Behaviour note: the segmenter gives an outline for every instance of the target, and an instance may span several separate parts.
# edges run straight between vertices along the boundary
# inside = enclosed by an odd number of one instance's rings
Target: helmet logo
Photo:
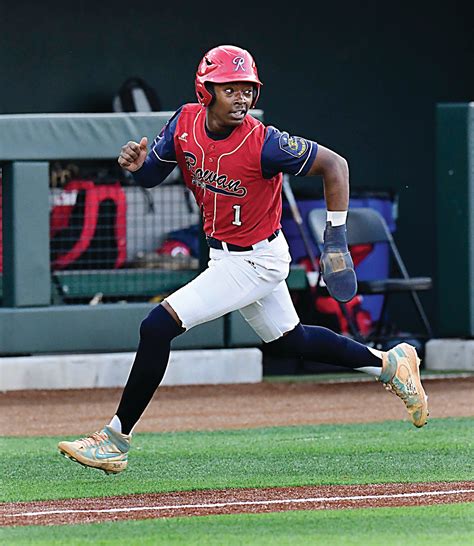
[[[237,65],[236,66],[234,70],[234,71],[238,71],[240,67],[244,73],[246,70],[244,64],[244,58],[239,56],[233,59],[233,64]]]

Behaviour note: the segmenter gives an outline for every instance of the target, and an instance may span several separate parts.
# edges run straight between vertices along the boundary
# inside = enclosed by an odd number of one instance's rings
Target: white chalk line
[[[366,500],[387,499],[439,496],[448,495],[455,495],[467,493],[474,493],[474,489],[457,489],[459,490],[437,491],[429,491],[408,493],[390,494],[322,497],[299,498],[293,499],[278,499],[254,501],[235,501],[215,503],[187,504],[156,506],[142,506],[118,508],[100,509],[71,509],[28,512],[9,514],[3,516],[12,517],[35,516],[65,514],[89,514],[130,512],[149,511],[157,511],[210,508],[219,508],[237,506],[252,506],[282,504],[290,504],[313,503]]]

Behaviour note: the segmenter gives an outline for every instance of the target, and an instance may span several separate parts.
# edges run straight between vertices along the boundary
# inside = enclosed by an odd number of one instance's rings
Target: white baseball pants
[[[209,267],[193,280],[165,299],[177,314],[186,330],[224,315],[232,311],[239,310],[243,317],[264,342],[269,342],[281,337],[284,333],[293,329],[298,324],[299,319],[290,296],[285,280],[288,275],[291,258],[286,240],[281,230],[279,235],[270,242],[266,240],[256,243],[251,251],[239,252],[231,252],[224,250],[210,249]]]

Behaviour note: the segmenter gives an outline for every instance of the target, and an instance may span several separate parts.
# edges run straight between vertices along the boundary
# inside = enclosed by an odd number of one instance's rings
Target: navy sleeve
[[[281,172],[297,176],[305,176],[314,162],[317,152],[318,146],[316,142],[297,136],[291,136],[286,132],[282,132],[272,126],[267,126],[266,131],[265,140],[262,148],[261,159],[262,171],[265,178],[271,178]]]
[[[160,133],[154,140],[152,147],[144,163],[141,168],[133,173],[133,177],[136,183],[142,187],[151,188],[161,183],[170,174],[177,164],[174,143],[174,135],[177,123],[182,108],[181,106],[168,121]]]

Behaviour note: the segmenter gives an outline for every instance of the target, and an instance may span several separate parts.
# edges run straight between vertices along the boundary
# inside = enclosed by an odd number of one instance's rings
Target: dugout
[[[173,112],[146,113],[1,115],[0,120],[0,163],[2,167],[2,253],[0,325],[0,354],[7,355],[73,352],[110,352],[135,350],[138,343],[138,325],[150,310],[165,296],[196,276],[207,260],[178,254],[172,245],[164,255],[156,252],[156,231],[161,235],[160,243],[169,243],[165,236],[195,229],[200,214],[183,198],[183,188],[172,179],[153,191],[159,198],[159,210],[150,209],[149,193],[123,181],[101,179],[97,166],[116,161],[117,151],[133,135],[146,135],[151,142]],[[259,340],[237,312],[195,328],[173,341],[174,349],[241,347],[258,345]],[[80,176],[62,186],[57,182],[61,175],[57,165],[67,164],[81,162],[94,173],[95,178]],[[304,269],[295,267],[288,281],[293,290],[303,290],[307,287]],[[100,206],[106,202],[115,209],[114,219],[106,229],[101,225]],[[132,261],[137,249],[153,256],[153,263]],[[117,240],[116,249],[94,246],[96,240]],[[74,210],[79,205],[83,218],[79,224],[74,224]],[[176,207],[184,207],[185,212],[176,215]],[[93,211],[93,220],[86,218],[86,211]],[[260,109],[252,112],[257,117],[264,115]],[[66,231],[71,239],[57,237]]]
[[[159,268],[128,271],[123,268],[75,271],[61,270],[52,275],[50,245],[50,216],[52,193],[50,185],[52,162],[69,160],[105,162],[116,158],[118,148],[134,134],[143,134],[152,139],[169,117],[170,112],[123,114],[43,114],[0,115],[0,163],[3,173],[2,196],[2,259],[0,325],[0,353],[4,355],[79,351],[133,351],[138,341],[138,324],[155,303],[145,300],[158,292],[177,289],[199,271],[186,269],[162,272]],[[473,337],[473,265],[474,261],[472,225],[474,108],[471,104],[440,104],[437,110],[437,216],[442,219],[435,234],[438,257],[436,300],[438,307],[439,335],[447,337]],[[258,340],[237,312],[229,316],[192,330],[174,341],[177,348],[256,346]],[[355,193],[352,201],[382,208],[384,216],[392,227],[396,217],[397,201],[393,195]],[[294,263],[289,279],[290,290],[303,291],[307,288],[305,269]],[[282,221],[295,259],[299,252],[286,209]],[[105,292],[116,302],[92,305],[77,302],[84,297],[89,303],[98,292]],[[322,202],[313,196],[301,196],[299,187],[293,188],[304,209]],[[143,301],[122,301],[123,294],[134,291]],[[456,284],[449,289],[453,268],[459,273]],[[172,194],[175,190],[171,184],[156,191]],[[125,193],[140,191],[136,188],[124,188]],[[72,303],[64,303],[65,290]],[[174,200],[172,196],[166,198],[166,207]],[[457,246],[455,253],[449,252],[454,242]],[[136,216],[142,215],[143,210],[136,210]],[[468,219],[460,223],[459,218]]]

